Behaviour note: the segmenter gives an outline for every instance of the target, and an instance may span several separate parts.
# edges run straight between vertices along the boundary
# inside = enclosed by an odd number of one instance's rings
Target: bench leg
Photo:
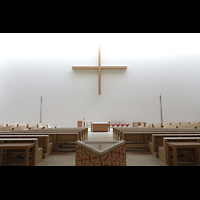
[[[7,149],[5,149],[4,160],[4,166],[8,165],[7,164],[7,160],[8,156]]]
[[[196,147],[194,150],[194,164],[197,165],[198,165],[198,149]]]
[[[175,166],[179,165],[177,163],[177,148],[175,147],[173,147],[173,156],[174,166]]]
[[[28,166],[29,164],[29,150],[28,146],[25,150],[25,166]]]
[[[0,166],[4,165],[3,164],[3,149],[1,149],[1,155]]]
[[[166,151],[167,149],[166,155],[167,153],[167,163],[170,167],[170,148],[167,144]]]
[[[32,161],[31,165],[34,166],[35,164],[35,160],[36,154],[35,150],[36,152],[35,146],[36,146],[35,144],[33,148],[32,146]]]

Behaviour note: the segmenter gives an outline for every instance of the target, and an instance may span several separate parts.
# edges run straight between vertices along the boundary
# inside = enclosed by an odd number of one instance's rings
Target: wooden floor
[[[126,153],[126,165],[129,166],[167,166],[167,165],[152,155],[147,151],[143,150],[128,150]],[[60,152],[54,152],[49,156],[41,161],[35,166],[75,166],[75,152],[71,152],[64,151]],[[88,135],[88,141],[95,141],[99,140],[104,141],[114,140],[113,137],[113,132],[90,132],[89,130]],[[180,165],[194,165],[194,163],[192,162],[186,162],[188,163],[182,162],[184,163],[177,163]],[[23,165],[23,162],[22,164],[18,163],[11,163],[7,165]]]

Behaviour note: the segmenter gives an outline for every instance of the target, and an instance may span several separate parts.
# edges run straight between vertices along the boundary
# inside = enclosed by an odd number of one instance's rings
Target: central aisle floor
[[[166,166],[166,164],[161,161],[157,158],[152,155],[147,151],[141,150],[134,150],[130,151],[126,151],[126,165],[129,166]],[[62,151],[64,152],[54,152],[49,156],[36,165],[37,166],[75,166],[75,152],[66,152]],[[111,132],[92,132],[88,131],[88,141],[98,141],[96,140],[103,141],[113,141],[113,133],[111,129]]]

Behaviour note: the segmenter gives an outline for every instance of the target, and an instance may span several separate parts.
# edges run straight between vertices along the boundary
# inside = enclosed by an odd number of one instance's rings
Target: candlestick
[[[42,121],[42,96],[41,94],[41,98],[40,111],[40,124]]]
[[[161,119],[161,127],[163,127],[163,121],[162,110],[162,106],[161,93],[160,96],[160,105]]]

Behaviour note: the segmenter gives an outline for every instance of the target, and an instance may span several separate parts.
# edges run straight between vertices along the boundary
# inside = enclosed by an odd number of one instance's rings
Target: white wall
[[[35,33],[23,34],[14,34],[0,34],[0,122],[39,123],[40,117],[40,98],[43,94],[43,105],[42,120],[43,124],[49,123],[53,125],[56,123],[61,126],[76,126],[78,120],[83,120],[84,114],[87,120],[100,121],[123,122],[132,124],[133,121],[145,121],[148,123],[153,123],[160,122],[160,108],[159,95],[162,94],[163,116],[164,122],[185,121],[200,121],[200,55],[199,42],[200,34],[171,34],[151,34],[144,33],[142,34],[131,33],[115,34],[94,34],[74,34],[70,33],[54,34]],[[98,47],[100,41],[101,47],[101,65],[127,65],[127,70],[102,70],[101,83],[101,95],[98,95],[98,74],[97,70],[72,70],[72,65],[98,65]]]

